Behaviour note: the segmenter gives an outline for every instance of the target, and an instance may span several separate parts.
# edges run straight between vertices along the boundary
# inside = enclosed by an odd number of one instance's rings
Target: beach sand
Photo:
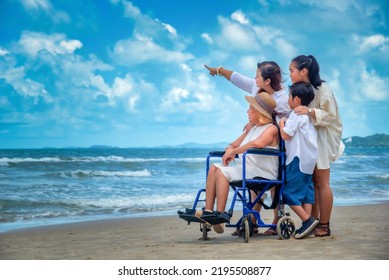
[[[216,259],[232,260],[255,259],[282,260],[389,260],[389,202],[380,204],[334,207],[331,224],[332,235],[328,237],[281,240],[276,236],[251,236],[248,243],[244,243],[242,238],[231,236],[234,228],[226,228],[224,234],[218,234],[213,231],[209,232],[210,241],[198,240],[201,236],[198,223],[188,224],[177,216],[104,220],[33,228],[9,232],[0,234],[0,259],[5,260],[159,260],[197,260]],[[267,223],[271,222],[272,214],[271,210],[263,211],[263,220]],[[298,229],[301,224],[296,216],[291,213]],[[267,229],[261,227],[258,231],[262,232]],[[236,213],[233,218],[240,216]]]

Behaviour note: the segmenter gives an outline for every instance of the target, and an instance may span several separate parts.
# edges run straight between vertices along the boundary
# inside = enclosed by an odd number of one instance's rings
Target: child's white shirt
[[[313,124],[308,115],[298,115],[292,110],[285,124],[283,131],[292,138],[288,140],[285,140],[286,156],[286,166],[297,156],[300,160],[300,171],[307,174],[313,174],[314,168],[316,164],[317,160],[317,155],[318,151],[317,146],[317,132]]]

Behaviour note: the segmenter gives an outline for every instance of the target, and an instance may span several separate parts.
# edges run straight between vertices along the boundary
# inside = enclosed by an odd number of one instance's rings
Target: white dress
[[[260,177],[268,179],[273,180],[277,179],[278,173],[278,169],[279,161],[277,156],[272,156],[256,155],[250,154],[246,156],[246,178],[249,179],[256,177]],[[236,165],[230,166],[224,166],[221,164],[213,164],[220,169],[229,182],[237,180],[242,180],[242,156],[243,155],[239,154],[239,160]],[[259,137],[267,127],[271,125],[271,124],[260,126],[255,126],[251,129],[242,142],[241,146]],[[278,145],[276,146],[265,146],[268,148],[279,149]]]
[[[342,122],[338,110],[338,106],[332,91],[326,82],[322,82],[321,86],[318,87],[317,91],[314,87],[315,96],[313,100],[309,105],[315,112],[316,119],[312,118],[313,123],[317,130],[318,157],[317,162],[317,169],[326,169],[330,168],[330,163],[334,161],[342,155],[345,147],[342,141]]]

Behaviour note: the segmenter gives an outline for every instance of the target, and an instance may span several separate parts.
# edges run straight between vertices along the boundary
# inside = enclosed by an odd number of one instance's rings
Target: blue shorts
[[[283,191],[283,203],[292,206],[300,206],[303,204],[314,204],[315,200],[314,193],[314,188],[312,182],[312,174],[306,174],[300,171],[299,166],[299,158],[295,157],[290,164],[286,165],[286,184]]]

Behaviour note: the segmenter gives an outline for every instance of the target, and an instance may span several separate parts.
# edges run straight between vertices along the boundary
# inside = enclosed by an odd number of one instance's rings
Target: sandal
[[[268,228],[265,232],[262,233],[262,235],[267,236],[278,235],[276,229],[272,228]]]
[[[312,232],[312,234],[311,235],[315,237],[322,237],[329,236],[331,235],[331,231],[329,225],[329,223],[319,223]]]

